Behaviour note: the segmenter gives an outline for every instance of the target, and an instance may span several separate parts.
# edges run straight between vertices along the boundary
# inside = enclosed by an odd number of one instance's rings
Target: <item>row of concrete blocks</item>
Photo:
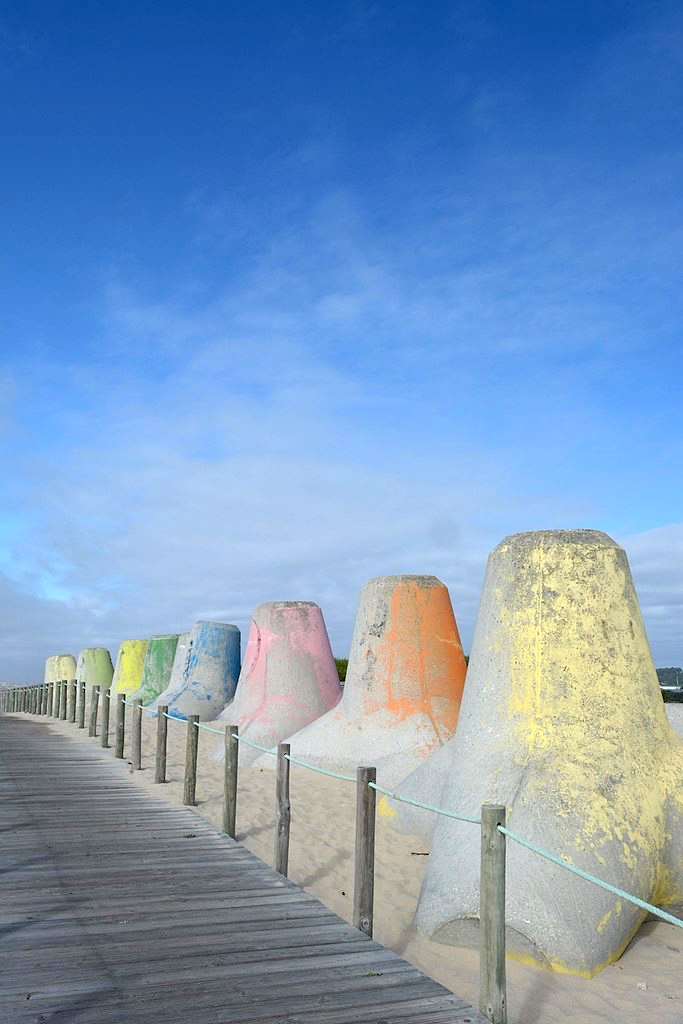
[[[198,622],[188,637],[178,639],[167,688],[155,698],[179,714],[199,713],[206,721],[217,718],[239,724],[241,735],[268,747],[283,739],[290,743],[292,754],[328,769],[350,771],[362,763],[376,765],[379,783],[403,796],[475,817],[482,802],[507,805],[508,826],[524,837],[641,898],[662,906],[683,900],[683,745],[668,723],[625,552],[606,535],[594,531],[545,531],[508,537],[490,554],[465,685],[466,665],[447,588],[432,576],[381,577],[370,582],[361,593],[346,681],[342,695],[320,608],[304,601],[263,604],[254,614],[242,670],[239,669],[239,631],[233,625]],[[508,950],[547,966],[590,975],[617,958],[635,933],[645,913],[604,890],[595,888],[519,845],[509,844],[507,901]],[[478,915],[478,832],[471,825],[385,797],[378,808],[399,831],[421,835],[432,843],[416,924],[431,939],[457,944],[474,940]],[[146,658],[142,659],[137,687],[126,681],[123,667],[114,672],[113,686],[144,697]],[[260,768],[274,760],[241,746],[242,764],[255,760]],[[87,652],[82,652],[76,674],[105,685],[113,680],[87,678]],[[168,653],[175,637],[154,638]]]

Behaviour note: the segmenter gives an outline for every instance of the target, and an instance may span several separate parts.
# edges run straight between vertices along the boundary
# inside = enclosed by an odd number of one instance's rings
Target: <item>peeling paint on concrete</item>
[[[219,716],[220,720],[238,725],[242,736],[262,745],[273,746],[319,717],[337,704],[341,696],[341,687],[322,612],[316,603],[300,601],[263,603],[254,611],[244,660],[234,700]],[[250,765],[259,753],[245,745],[240,748],[240,765]],[[225,754],[222,741],[216,748],[216,756],[221,760]]]
[[[519,534],[505,539],[490,555],[458,727],[452,742],[396,790],[450,809],[476,815],[484,802],[506,804],[509,827],[531,841],[643,899],[661,905],[683,899],[683,802],[679,785],[683,769],[683,745],[668,723],[625,552],[605,534],[587,530]],[[508,842],[508,950],[556,969],[591,975],[618,957],[635,933],[645,913],[566,872],[516,844]],[[479,831],[469,824],[438,817],[417,916],[418,928],[431,938],[454,945],[476,940],[479,873]],[[403,807],[394,806],[398,820],[404,817]]]
[[[288,739],[294,755],[334,770],[353,771],[360,765],[376,765],[381,784],[391,786],[452,736],[455,728],[466,670],[466,664],[447,588],[433,576],[400,575],[374,578],[363,589],[356,619],[343,697],[338,706]],[[256,763],[265,765],[265,756]]]
[[[203,721],[213,721],[234,696],[240,671],[240,631],[236,625],[202,620],[194,624],[184,654],[182,664],[175,660],[170,685],[153,703],[153,707],[163,704],[169,706],[169,712],[183,718],[190,714],[198,714]]]

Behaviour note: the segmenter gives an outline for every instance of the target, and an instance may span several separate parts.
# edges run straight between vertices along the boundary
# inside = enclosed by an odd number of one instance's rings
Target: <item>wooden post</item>
[[[48,683],[47,710],[47,715],[51,717],[53,716],[54,696],[54,691],[55,685],[54,681]]]
[[[168,709],[168,705],[161,705],[157,707],[157,726],[156,749],[155,772],[155,783],[166,783],[167,736],[168,722],[166,716]]]
[[[199,715],[189,715],[187,719],[187,728],[186,751],[183,801],[184,805],[194,806],[196,802],[195,798],[196,788],[197,760],[198,753]]]
[[[78,729],[84,729],[85,725],[85,713],[86,691],[85,679],[81,679],[78,684],[79,695],[78,710]]]
[[[125,692],[119,692],[117,695],[116,710],[115,733],[115,757],[119,758],[123,758],[124,754],[125,738],[125,714],[126,710],[125,697]]]
[[[137,771],[141,770],[142,748],[142,702],[139,698],[134,700],[133,705],[132,730],[132,768]]]
[[[506,993],[505,938],[505,884],[506,862],[505,837],[498,829],[499,825],[505,826],[506,812],[505,806],[485,804],[481,810],[480,924],[480,1011],[494,1024],[507,1024]]]
[[[39,713],[43,716],[47,714],[47,684],[43,683],[40,687],[40,694]]]
[[[274,856],[274,868],[282,875],[287,876],[288,868],[289,842],[291,813],[289,789],[290,763],[286,755],[290,754],[290,745],[286,743],[279,743],[277,750],[276,777],[276,826]]]
[[[69,684],[70,697],[69,714],[68,722],[75,724],[76,720],[77,689],[77,679],[72,679]]]
[[[53,717],[57,718],[59,717],[61,696],[61,681],[55,681],[54,684]]]
[[[61,680],[60,699],[60,712],[59,716],[61,720],[67,720],[67,705],[68,687],[67,680]]]
[[[234,737],[239,735],[237,725],[228,725],[225,732],[224,785],[223,828],[229,837],[235,839],[236,829],[236,815],[237,793],[239,748],[239,741]]]
[[[376,767],[358,767],[357,772],[355,851],[353,925],[372,938],[373,931],[375,824],[376,791],[370,787],[368,783],[376,781]]]
[[[88,736],[94,738],[97,734],[98,704],[99,702],[99,687],[95,685],[91,686],[89,719]]]
[[[101,717],[101,745],[104,749],[109,747],[109,731],[110,709],[110,688],[106,688],[101,691],[102,702]]]

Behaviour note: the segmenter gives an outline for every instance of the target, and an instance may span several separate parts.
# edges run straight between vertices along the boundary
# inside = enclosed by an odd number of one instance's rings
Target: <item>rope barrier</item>
[[[194,722],[195,726],[199,729],[203,729],[204,730],[221,736],[225,736],[225,730],[220,730],[212,728],[204,723],[200,722]]]
[[[285,755],[286,759],[293,763],[327,776],[339,779],[344,781],[355,782],[357,778],[329,770],[328,770],[299,759],[290,755]]]
[[[502,834],[540,856],[590,882],[654,915],[658,916],[669,923],[683,928],[683,921],[643,900],[627,892],[568,862],[556,855],[542,848],[511,831],[504,826],[498,824],[498,829]]]
[[[408,804],[437,813],[450,818],[467,822],[474,824],[481,825],[481,819],[458,812],[452,812],[410,798],[404,797],[396,793],[387,790],[375,783],[369,781],[368,786],[389,797]]]
[[[636,906],[645,912],[650,913],[679,928],[683,928],[683,920],[574,865],[555,854],[526,839],[504,826],[498,824],[498,830],[508,838],[554,864]],[[391,799],[453,819],[481,826],[481,819],[464,813],[450,811],[402,795],[369,781],[368,786]],[[325,769],[290,755],[284,756],[292,763],[324,775],[344,781],[355,782],[356,777]],[[241,735],[233,733],[233,738],[271,756],[277,756],[276,752],[269,748],[254,742]],[[225,736],[225,730],[219,730],[200,722],[194,722],[195,727],[221,736]],[[181,722],[187,720],[164,711],[164,718]],[[154,715],[155,709],[140,705],[141,710]],[[123,703],[130,707],[135,705],[124,698]],[[106,690],[106,695],[111,702],[112,694]],[[98,692],[102,695],[102,690],[98,686]]]
[[[240,742],[243,742],[255,749],[259,750],[272,756],[277,756],[277,754],[271,749],[258,744],[253,742],[238,734],[232,733],[232,738],[236,739]]]

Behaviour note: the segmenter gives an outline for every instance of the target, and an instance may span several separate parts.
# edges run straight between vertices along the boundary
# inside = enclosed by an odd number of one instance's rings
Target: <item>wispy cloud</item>
[[[310,598],[322,604],[337,652],[347,649],[359,588],[373,574],[432,571],[448,584],[466,645],[471,635],[487,553],[505,534],[524,529],[590,526],[624,537],[657,660],[680,662],[681,440],[676,418],[679,366],[682,138],[648,117],[683,77],[666,21],[616,33],[588,58],[546,110],[523,75],[508,83],[498,71],[459,70],[443,85],[454,106],[436,125],[427,106],[375,140],[368,120],[361,147],[348,119],[309,92],[296,110],[297,131],[279,133],[270,152],[257,134],[248,173],[228,174],[224,187],[199,166],[177,202],[179,253],[164,279],[139,256],[113,251],[89,276],[91,323],[74,344],[51,350],[38,338],[12,354],[0,386],[7,471],[0,483],[5,508],[1,600],[9,625],[2,644],[4,671],[35,675],[41,659],[52,650],[187,627],[200,615],[226,619],[245,627],[256,603],[275,598]],[[363,3],[349,7],[342,34],[366,42],[389,30],[382,6]],[[498,29],[483,7],[475,18],[463,8],[448,21],[454,40],[490,45]],[[241,107],[229,123],[251,125],[261,112]],[[636,108],[648,147],[629,129],[627,113]],[[658,87],[648,86],[654,69],[664,68]],[[621,120],[611,149],[608,125]]]

